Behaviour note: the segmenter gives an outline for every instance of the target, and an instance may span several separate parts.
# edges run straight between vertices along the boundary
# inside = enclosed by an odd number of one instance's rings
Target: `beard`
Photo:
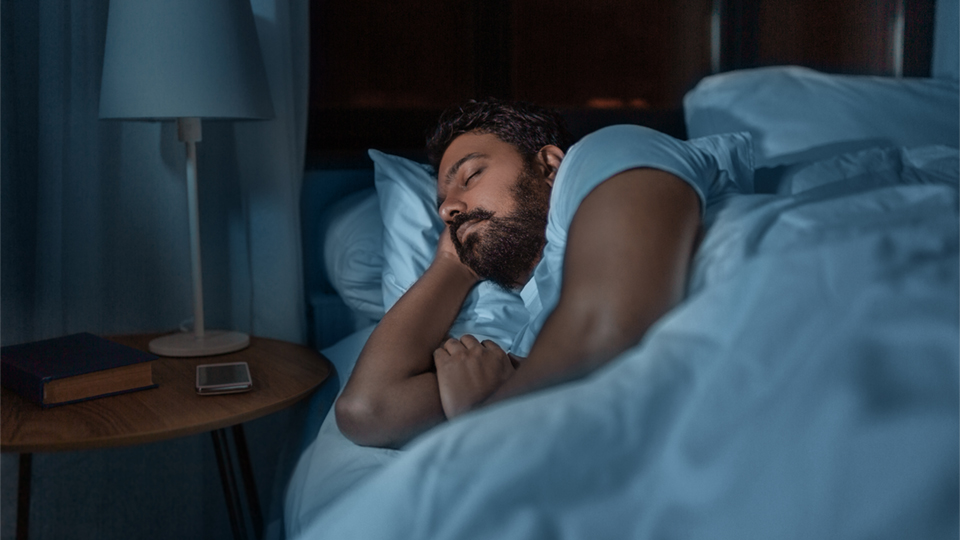
[[[517,209],[507,216],[499,217],[481,207],[469,212],[456,215],[450,227],[450,234],[460,260],[475,272],[480,278],[492,281],[505,289],[516,289],[523,286],[539,259],[546,242],[545,235],[549,205],[550,186],[537,176],[529,165],[524,167],[512,190]],[[489,221],[485,230],[479,230],[469,236],[461,243],[457,235],[460,226],[473,221]]]

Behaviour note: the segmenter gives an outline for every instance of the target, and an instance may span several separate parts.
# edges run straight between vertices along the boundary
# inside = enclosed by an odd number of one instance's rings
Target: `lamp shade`
[[[232,119],[270,119],[274,113],[250,0],[110,0],[100,99],[99,115],[101,119],[166,119],[186,117]]]

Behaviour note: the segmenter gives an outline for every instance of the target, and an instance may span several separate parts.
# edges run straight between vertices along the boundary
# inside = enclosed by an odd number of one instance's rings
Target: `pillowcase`
[[[757,167],[771,167],[823,159],[844,153],[879,146],[890,147],[934,145],[960,147],[960,101],[957,81],[926,79],[899,79],[884,77],[832,75],[797,66],[780,66],[728,72],[705,78],[683,98],[688,135],[691,139],[721,133],[748,131],[753,135]]]
[[[431,167],[408,159],[371,149],[368,154],[374,163],[375,183],[383,225],[383,255],[382,290],[384,307],[388,311],[396,302],[419,278],[433,261],[440,233],[445,229],[436,209],[436,177]],[[488,281],[482,281],[470,292],[450,332],[455,338],[469,332],[481,340],[490,339],[507,350],[528,319],[527,311],[517,291],[506,290]]]
[[[328,210],[329,224],[325,233],[323,258],[327,275],[332,286],[347,305],[356,313],[374,321],[380,320],[385,312],[381,282],[384,263],[382,244],[383,240],[383,226],[376,192],[373,187],[347,196]]]

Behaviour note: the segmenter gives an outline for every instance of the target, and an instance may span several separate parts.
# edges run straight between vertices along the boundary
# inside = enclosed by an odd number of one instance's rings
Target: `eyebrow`
[[[464,156],[451,166],[444,176],[443,185],[445,186],[449,184],[463,165],[469,161],[476,159],[489,157],[487,155],[481,152],[473,152]],[[437,200],[437,206],[438,212],[444,200],[442,200],[438,193]]]

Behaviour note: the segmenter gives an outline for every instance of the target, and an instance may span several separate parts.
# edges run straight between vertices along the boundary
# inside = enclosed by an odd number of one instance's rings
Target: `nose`
[[[456,215],[466,211],[466,204],[459,198],[453,194],[449,194],[444,200],[440,206],[439,211],[440,216],[443,221],[448,224],[452,223]]]

